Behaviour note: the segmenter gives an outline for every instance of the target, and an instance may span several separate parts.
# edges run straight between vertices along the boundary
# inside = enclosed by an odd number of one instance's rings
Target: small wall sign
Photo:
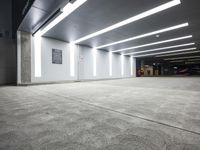
[[[52,49],[52,63],[55,64],[62,64],[62,50],[54,49]]]

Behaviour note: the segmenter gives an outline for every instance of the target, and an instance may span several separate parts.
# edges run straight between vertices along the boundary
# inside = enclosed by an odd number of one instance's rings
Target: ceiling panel
[[[198,18],[200,15],[200,10],[199,8],[200,4],[200,0],[181,0],[182,4],[145,18],[135,22],[129,24],[114,30],[84,41],[78,44],[94,47],[114,42],[150,32],[173,26],[187,22],[189,23],[189,27],[185,27],[181,29],[176,30],[160,34],[159,33],[160,37],[152,36],[140,39],[103,48],[105,50],[116,50],[124,48],[136,46],[169,39],[193,34],[193,38],[152,46],[147,47],[134,50],[125,51],[127,53],[137,51],[146,50],[160,47],[176,45],[183,44],[191,42],[196,42],[196,46],[200,49],[200,19]],[[170,1],[172,0],[108,0],[88,0],[88,1],[66,18],[46,33],[44,36],[68,42],[71,42],[112,25],[136,15]],[[33,7],[30,11],[29,19],[26,20],[26,24],[28,24],[29,30],[35,26],[40,22],[54,10],[59,7],[67,1],[63,0],[36,0]],[[34,12],[34,8],[38,10]]]
[[[97,46],[106,44],[125,39],[135,36],[154,31],[168,27],[176,25],[187,22],[189,22],[190,26],[188,27],[168,32],[170,33],[168,34],[163,33],[161,36],[164,39],[168,39],[174,36],[174,37],[179,36],[186,34],[192,34],[196,39],[200,37],[199,33],[200,29],[200,20],[196,18],[198,17],[196,16],[200,16],[200,10],[198,10],[197,5],[198,2],[196,0],[186,1],[186,0],[182,2],[182,5],[172,8],[152,16],[146,18],[128,25],[124,26],[120,28],[91,39],[81,42],[81,44],[86,45],[90,45],[94,47]],[[131,46],[130,43],[123,43],[125,44],[120,44],[113,46],[111,46],[104,49],[111,50]],[[145,38],[141,39],[145,44],[149,40]],[[133,43],[138,44],[137,41],[133,41]],[[152,36],[150,38],[154,39],[156,38]]]
[[[66,3],[66,0],[35,0],[33,4],[25,17],[21,23],[20,27],[19,25],[19,30],[28,32],[32,33],[36,31],[44,22],[47,18],[58,9],[60,8],[60,4],[61,5],[64,3]]]
[[[46,32],[45,36],[52,37],[59,39],[62,39],[66,41],[72,41],[77,40],[77,39],[97,31],[114,24],[143,12],[166,2],[168,2],[168,0],[138,0],[108,0],[110,1],[104,0],[89,0],[72,14],[57,25],[51,30],[47,33]]]

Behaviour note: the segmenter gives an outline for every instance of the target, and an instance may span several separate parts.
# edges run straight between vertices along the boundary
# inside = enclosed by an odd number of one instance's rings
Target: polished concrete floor
[[[0,150],[200,150],[200,78],[172,78],[142,78],[87,82],[82,82],[63,84],[41,85],[37,86],[17,87],[8,86],[6,87],[0,87]]]

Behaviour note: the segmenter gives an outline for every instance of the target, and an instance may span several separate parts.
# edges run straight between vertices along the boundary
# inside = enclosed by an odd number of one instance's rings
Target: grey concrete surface
[[[0,150],[200,150],[200,87],[200,78],[137,78],[130,79],[103,81],[61,84],[18,87],[0,87]]]
[[[20,59],[21,65],[21,83],[24,84],[31,83],[31,59],[32,61],[31,56],[32,58],[31,53],[31,34],[26,32],[22,32],[21,30],[20,34],[21,32],[21,40],[20,38],[21,42],[20,44],[21,48],[21,61]]]

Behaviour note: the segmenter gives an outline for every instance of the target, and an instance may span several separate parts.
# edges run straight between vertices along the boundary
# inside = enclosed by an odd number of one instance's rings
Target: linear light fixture
[[[194,61],[192,62],[193,61],[187,62],[189,61],[185,62],[185,64],[200,64],[200,60],[199,62]]]
[[[186,44],[176,45],[172,46],[164,47],[153,49],[140,51],[136,52],[129,53],[123,54],[126,55],[130,55],[143,53],[150,52],[158,51],[163,50],[175,48],[187,46],[195,45],[195,43],[188,43]]]
[[[134,59],[132,55],[130,58],[131,73],[131,76],[133,76],[133,59]]]
[[[200,61],[200,59],[189,59],[186,61]]]
[[[70,76],[73,77],[75,76],[75,45],[72,43],[70,43]]]
[[[178,24],[180,25],[173,26],[166,28],[151,32],[137,36],[133,37],[123,40],[122,40],[115,42],[111,43],[96,47],[98,49],[104,48],[110,46],[123,43],[131,41],[138,39],[139,39],[150,36],[166,32],[178,29],[189,26],[189,23],[184,23],[182,24]]]
[[[122,53],[121,58],[121,75],[123,78],[124,74],[124,55]]]
[[[171,39],[162,41],[160,41],[152,43],[142,45],[131,47],[126,48],[117,50],[113,50],[112,52],[118,52],[130,50],[140,48],[146,47],[150,46],[157,45],[165,43],[167,43],[171,42],[185,39],[192,38],[192,35],[188,35],[190,36],[185,36]]]
[[[41,65],[42,57],[41,51],[42,53],[41,48],[41,36],[34,36],[34,71],[35,77],[36,77],[38,78],[42,76],[42,70],[40,69],[42,69]]]
[[[184,60],[178,60],[176,61],[170,61],[170,63],[175,63],[180,62],[184,62]]]
[[[190,48],[186,49],[176,50],[171,51],[163,52],[148,54],[142,55],[133,56],[136,57],[141,57],[150,56],[162,54],[174,53],[179,52],[186,51],[195,50],[198,48]]]
[[[60,22],[65,18],[71,14],[73,12],[87,1],[88,0],[77,0],[73,3],[69,3],[71,2],[67,3],[67,4],[62,10],[61,8],[62,13],[55,18],[55,19],[42,29],[37,32],[36,35],[42,36],[44,34]]]
[[[113,75],[112,66],[113,66],[112,63],[113,62],[112,59],[113,55],[112,52],[109,52],[109,75],[112,76]]]
[[[182,55],[189,54],[200,53],[200,51],[194,51],[190,52],[185,52],[172,54],[160,55],[154,57],[162,57],[171,56]]]
[[[191,61],[200,61],[200,59],[188,59],[184,60],[180,60],[170,61],[172,63],[180,62]]]
[[[146,11],[142,13],[127,19],[123,21],[117,23],[113,25],[96,32],[88,35],[79,39],[73,42],[76,44],[86,40],[102,34],[118,28],[134,22],[140,20],[144,18],[152,15],[165,10],[175,6],[181,4],[181,1],[179,0],[173,0],[169,2],[154,8],[150,10]]]
[[[200,56],[190,56],[186,57],[182,57],[170,58],[164,59],[165,60],[175,60],[188,59],[196,58],[200,58]]]
[[[92,49],[93,53],[93,76],[96,77],[97,75],[97,49],[94,48]]]

